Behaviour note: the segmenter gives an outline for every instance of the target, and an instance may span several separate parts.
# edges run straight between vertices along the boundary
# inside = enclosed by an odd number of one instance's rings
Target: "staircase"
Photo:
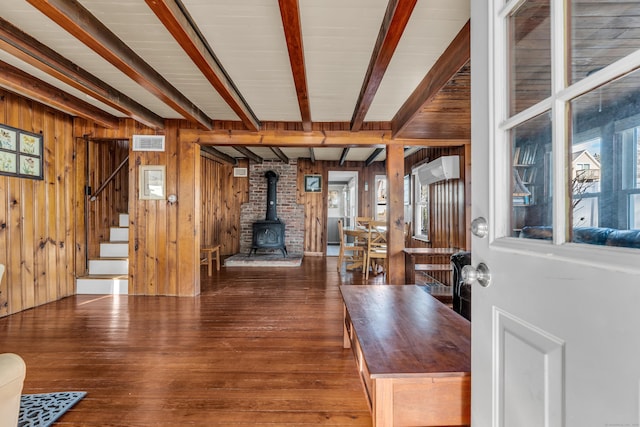
[[[129,219],[128,214],[119,214],[119,226],[110,228],[109,242],[100,243],[100,259],[89,259],[89,270],[88,275],[76,278],[76,294],[128,294],[128,261]]]

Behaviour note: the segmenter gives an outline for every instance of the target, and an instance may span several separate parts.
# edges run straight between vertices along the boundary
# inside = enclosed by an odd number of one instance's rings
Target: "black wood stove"
[[[252,238],[252,245],[249,256],[257,252],[258,249],[278,249],[282,251],[283,257],[287,257],[287,252],[285,244],[285,224],[277,218],[277,202],[276,197],[278,174],[273,171],[268,171],[264,174],[267,179],[267,202],[266,219],[263,221],[257,221],[252,224],[253,237]]]

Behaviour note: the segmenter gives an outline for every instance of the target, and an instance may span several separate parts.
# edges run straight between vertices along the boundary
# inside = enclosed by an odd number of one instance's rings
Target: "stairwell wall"
[[[130,224],[129,259],[129,295],[141,295],[194,296],[200,294],[200,265],[199,261],[201,196],[200,191],[200,150],[196,142],[179,142],[179,129],[193,127],[189,122],[178,120],[166,120],[164,129],[157,131],[129,119],[123,120],[119,129],[105,129],[83,119],[74,119],[74,132],[76,136],[89,135],[94,139],[129,139],[135,134],[165,134],[165,152],[133,151],[130,145],[128,167],[129,181],[128,207]],[[172,205],[166,200],[139,200],[139,168],[143,165],[164,165],[166,169],[166,194],[177,194],[178,202]]]

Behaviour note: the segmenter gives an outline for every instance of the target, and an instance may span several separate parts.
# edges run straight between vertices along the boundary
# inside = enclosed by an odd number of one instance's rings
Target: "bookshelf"
[[[540,140],[527,140],[515,144],[513,149],[512,168],[512,205],[511,224],[512,236],[517,237],[524,225],[540,225],[550,223],[550,206],[547,192],[550,176],[550,154],[551,146],[548,141]]]

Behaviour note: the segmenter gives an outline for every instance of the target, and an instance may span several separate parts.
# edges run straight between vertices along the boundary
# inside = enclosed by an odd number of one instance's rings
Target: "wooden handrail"
[[[121,163],[107,179],[90,198],[90,201],[95,201],[99,195],[109,183],[113,180],[116,175],[124,166],[128,161],[129,160],[129,156],[127,156]]]

